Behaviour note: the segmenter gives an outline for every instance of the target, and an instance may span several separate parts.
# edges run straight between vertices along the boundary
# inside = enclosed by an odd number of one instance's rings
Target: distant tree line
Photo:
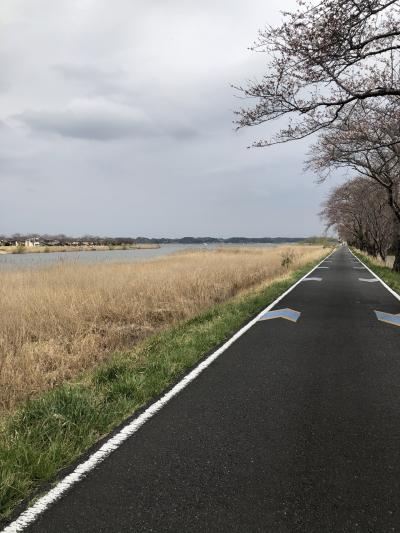
[[[133,237],[103,237],[91,235],[86,235],[78,237],[73,237],[62,234],[55,235],[31,233],[25,234],[16,233],[11,235],[0,235],[0,244],[7,246],[15,245],[16,242],[23,243],[27,240],[37,240],[42,244],[46,246],[54,246],[95,245],[106,245],[110,246],[114,245],[137,244],[201,244],[224,243],[235,244],[268,243],[272,244],[301,242],[306,239],[299,237],[263,237],[259,238],[237,237],[226,238],[206,237],[161,238]]]
[[[310,152],[306,166],[317,173],[321,181],[325,180],[333,170],[344,169],[351,172],[348,182],[334,189],[325,204],[322,213],[328,225],[336,228],[340,237],[373,255],[385,257],[389,251],[395,255],[393,270],[400,270],[400,0],[325,0],[321,2],[298,1],[297,11],[284,14],[283,22],[277,27],[262,30],[253,49],[268,54],[266,71],[261,81],[251,81],[239,90],[254,103],[237,111],[237,128],[279,120],[278,132],[270,138],[257,141],[254,145],[259,147],[296,140],[312,135],[317,139]]]

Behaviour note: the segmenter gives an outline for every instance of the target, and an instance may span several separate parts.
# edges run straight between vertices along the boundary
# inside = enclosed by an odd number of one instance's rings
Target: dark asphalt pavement
[[[73,487],[25,530],[30,533],[175,532],[381,532],[400,531],[400,328],[378,321],[374,310],[400,314],[400,302],[379,283],[360,282],[358,277],[371,278],[369,271],[354,268],[357,264],[347,248],[341,247],[314,275],[323,280],[302,282],[275,306],[302,312],[297,324],[283,319],[260,321],[238,340],[194,381],[84,479]]]

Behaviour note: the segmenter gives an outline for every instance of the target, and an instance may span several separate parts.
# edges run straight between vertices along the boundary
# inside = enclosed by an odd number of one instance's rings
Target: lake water
[[[176,244],[169,244],[163,245],[159,248],[149,249],[89,251],[37,253],[15,254],[0,254],[0,268],[14,267],[33,267],[50,265],[60,261],[65,262],[96,263],[97,262],[122,262],[141,261],[160,257],[169,254],[183,251],[191,249],[201,249],[208,250],[223,246],[254,246],[258,247],[269,246],[277,246],[274,244],[260,244],[240,245],[220,244],[217,243],[206,246],[199,244],[188,245]]]

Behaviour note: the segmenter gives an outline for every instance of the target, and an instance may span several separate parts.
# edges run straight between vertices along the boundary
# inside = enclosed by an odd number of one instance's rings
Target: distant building
[[[32,238],[34,239],[26,239],[25,242],[25,247],[31,247],[40,246],[40,243],[38,239],[36,238]]]

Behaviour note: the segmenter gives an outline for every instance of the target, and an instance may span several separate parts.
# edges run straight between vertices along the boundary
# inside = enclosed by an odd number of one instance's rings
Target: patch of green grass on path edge
[[[129,351],[115,354],[109,360],[78,380],[58,386],[23,405],[20,409],[3,422],[0,432],[0,522],[4,522],[20,502],[32,496],[44,484],[55,480],[58,472],[78,459],[82,454],[136,411],[147,404],[175,382],[204,356],[227,340],[248,321],[273,301],[317,264],[319,260],[308,264],[285,279],[235,297],[204,312],[192,319],[153,336],[139,344]]]
[[[366,265],[386,283],[390,287],[395,291],[400,294],[400,272],[394,272],[391,268],[387,266],[383,266],[375,264],[367,255],[358,251],[359,250],[352,249],[353,253]]]

